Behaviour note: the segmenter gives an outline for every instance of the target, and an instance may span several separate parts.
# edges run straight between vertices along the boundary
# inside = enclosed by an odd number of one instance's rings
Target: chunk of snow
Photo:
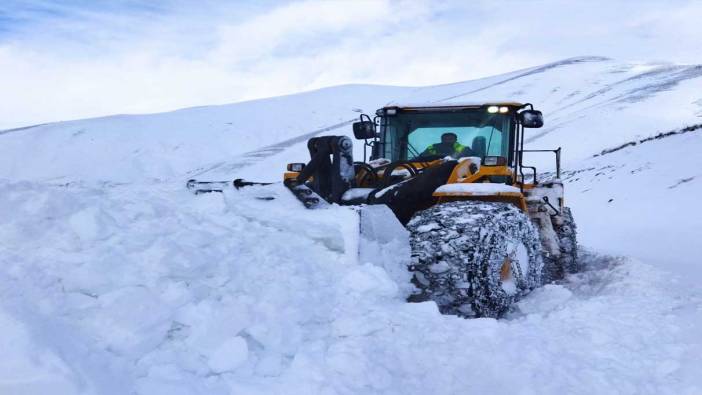
[[[449,270],[450,266],[445,262],[441,261],[439,262],[434,264],[430,266],[429,267],[429,268],[431,272],[436,274],[443,273]]]
[[[373,188],[350,188],[342,195],[341,200],[345,202],[353,201],[357,199],[367,199],[368,195],[375,189]]]
[[[513,278],[508,278],[510,279],[504,280],[501,283],[501,287],[507,294],[512,295],[516,293],[518,289],[517,288],[516,284]]]
[[[227,340],[218,346],[208,357],[208,365],[216,372],[220,372],[233,371],[244,363],[248,357],[248,347],[246,342],[241,336],[236,336]]]
[[[417,227],[417,232],[422,233],[423,233],[438,229],[441,228],[439,224],[435,222],[431,222],[431,223],[423,225]]]
[[[403,181],[389,186],[375,193],[374,195],[377,199],[383,196],[387,193],[397,188],[405,182],[406,181]]]
[[[96,217],[96,210],[93,208],[89,208],[76,213],[69,218],[69,222],[73,229],[80,238],[87,241],[94,239],[98,234],[100,229]]]

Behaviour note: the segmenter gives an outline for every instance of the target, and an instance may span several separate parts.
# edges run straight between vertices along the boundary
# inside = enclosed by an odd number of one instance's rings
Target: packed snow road
[[[0,363],[0,393],[173,394],[345,394],[368,393],[398,394],[453,393],[540,394],[701,394],[702,349],[696,329],[702,320],[702,300],[699,289],[643,262],[582,253],[587,270],[559,284],[545,285],[520,302],[505,319],[467,319],[440,315],[434,303],[406,304],[406,283],[386,269],[402,262],[358,262],[355,211],[344,207],[306,211],[284,188],[274,186],[193,197],[180,184],[132,185],[49,184],[5,181],[0,199],[0,314],[2,359]]]

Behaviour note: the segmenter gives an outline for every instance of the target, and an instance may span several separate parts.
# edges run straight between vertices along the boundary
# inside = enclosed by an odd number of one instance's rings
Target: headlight
[[[302,172],[305,166],[305,164],[303,163],[289,163],[287,166],[287,170],[293,172]]]

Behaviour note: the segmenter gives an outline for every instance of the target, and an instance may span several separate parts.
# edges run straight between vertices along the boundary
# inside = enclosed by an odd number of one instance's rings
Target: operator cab
[[[420,172],[434,161],[445,159],[461,160],[469,157],[473,163],[486,166],[500,166],[512,170],[512,177],[495,179],[489,181],[510,183],[519,180],[526,180],[524,169],[531,173],[530,177],[536,185],[536,168],[522,164],[523,152],[551,152],[556,154],[556,171],[560,177],[560,150],[524,150],[524,128],[539,128],[543,126],[542,112],[534,110],[532,105],[515,102],[495,102],[482,104],[465,104],[389,105],[377,110],[374,120],[365,114],[353,126],[355,138],[365,141],[365,148],[371,147],[370,162],[360,167],[372,166],[377,169],[390,169],[384,173],[395,175],[395,168],[403,168],[409,171],[410,176]],[[401,177],[387,178],[385,184],[400,181]],[[364,164],[368,152],[364,149]]]
[[[480,105],[418,106],[390,106],[382,108],[375,113],[379,119],[379,139],[370,159],[385,158],[393,162],[400,161],[423,162],[450,157],[457,159],[464,157],[479,157],[482,161],[486,157],[498,157],[505,158],[499,162],[512,163],[514,147],[512,138],[516,121],[515,116],[516,111],[523,106],[519,103],[500,103]]]

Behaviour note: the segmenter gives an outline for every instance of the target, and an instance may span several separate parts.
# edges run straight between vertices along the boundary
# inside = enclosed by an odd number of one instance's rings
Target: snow
[[[407,230],[394,216],[389,208],[384,205],[364,205],[359,208],[359,219],[358,232],[360,236],[358,240],[358,263],[374,263],[381,266],[399,289],[402,296],[406,297],[410,295],[413,289],[411,282],[411,273],[406,269],[410,262],[411,249],[409,243],[409,234]],[[349,229],[346,233],[346,239],[353,239],[355,229]]]
[[[515,265],[518,265],[520,273],[529,273],[529,267],[530,269],[528,251],[525,245],[520,242],[511,242],[508,248],[510,258],[513,266],[509,278],[503,280],[501,286],[508,294],[515,294],[518,290],[514,277]]]
[[[32,338],[26,325],[4,312],[0,312],[0,329],[2,333],[0,340],[0,346],[5,357],[0,360],[0,389],[4,393],[41,394],[50,393],[77,393],[79,386],[65,378],[71,372],[58,355],[42,347],[38,347],[32,344]]]
[[[246,342],[241,336],[236,336],[218,345],[210,354],[208,360],[208,364],[214,373],[220,373],[229,371],[233,371],[244,363],[248,358],[248,347]]]
[[[306,139],[319,134],[351,134],[350,125],[359,115],[351,110],[361,105],[366,112],[371,112],[405,88],[385,87],[379,93],[376,86],[350,85],[336,88],[228,105],[189,108],[167,113],[144,115],[118,115],[100,118],[47,124],[18,130],[0,131],[0,178],[62,181],[94,181],[127,182],[172,178],[194,178],[189,176],[207,172],[213,176],[229,176],[232,170],[230,161],[233,157],[246,162],[255,161],[257,156],[247,157],[246,153],[268,146],[270,152],[278,152],[276,144],[287,141],[284,148],[297,142],[305,146],[304,156],[297,159],[306,159]]]
[[[520,192],[519,188],[509,185],[504,184],[482,183],[453,183],[451,184],[446,184],[439,187],[435,190],[435,193],[469,194],[474,196],[489,195],[500,193],[509,193]]]
[[[417,232],[422,233],[428,232],[433,230],[440,229],[440,226],[437,222],[433,222],[428,224],[417,227]]]
[[[518,289],[515,282],[513,278],[509,278],[504,280],[503,280],[501,284],[501,288],[508,294],[511,295],[515,294],[518,290]]]
[[[702,186],[701,167],[699,151],[702,147],[702,134],[691,134],[675,136],[634,147],[630,147],[604,156],[587,160],[569,169],[579,173],[569,174],[564,183],[566,194],[566,204],[572,207],[580,231],[579,236],[582,243],[603,252],[619,255],[628,255],[653,264],[699,283],[701,275],[699,257],[691,247],[697,244],[698,237],[702,232],[702,221],[695,210],[699,203],[696,195]],[[682,179],[692,179],[686,183],[678,184]]]
[[[373,188],[351,188],[342,195],[341,200],[345,202],[353,201],[357,199],[366,199],[370,193],[375,189]]]
[[[519,243],[516,247],[515,254],[516,261],[520,263],[519,264],[521,269],[523,273],[528,273],[530,267],[529,265],[528,252],[526,248],[523,243]]]
[[[518,104],[511,100],[492,100],[479,101],[468,102],[456,101],[452,101],[446,105],[448,106],[459,107],[476,107],[493,104],[495,105],[508,104]],[[392,102],[386,105],[388,107],[409,108],[413,108],[436,107],[438,103],[434,102],[413,102],[409,103],[403,102],[398,103],[396,102]]]
[[[400,185],[406,181],[402,181],[397,183],[396,183],[389,186],[380,190],[374,194],[375,199],[376,198],[380,198],[386,194],[387,193],[399,188]]]
[[[534,201],[542,202],[545,197],[552,205],[556,206],[559,200],[558,199],[564,197],[564,191],[561,179],[552,179],[547,183],[543,183],[541,179],[539,182],[533,189],[526,191],[526,200],[529,202],[536,202]]]
[[[441,273],[445,272],[449,270],[449,268],[448,264],[442,261],[440,261],[430,267],[430,271],[433,273]]]
[[[0,350],[0,394],[306,394],[595,393],[702,394],[702,334],[702,272],[695,246],[702,229],[695,207],[700,192],[702,135],[696,132],[656,140],[593,158],[605,149],[698,122],[702,83],[695,66],[621,63],[600,58],[577,58],[490,78],[434,87],[412,88],[348,86],[247,103],[141,116],[121,116],[53,124],[0,134]],[[585,271],[531,292],[505,319],[465,319],[441,315],[433,302],[406,304],[409,276],[401,229],[371,216],[371,233],[386,236],[374,245],[364,243],[357,209],[339,206],[307,211],[281,184],[194,196],[183,187],[189,177],[278,181],[286,163],[307,160],[305,137],[316,134],[349,134],[357,106],[370,113],[389,101],[420,102],[484,101],[492,96],[532,102],[545,113],[546,127],[528,131],[530,149],[563,147],[565,196],[578,224]],[[553,161],[533,157],[540,170],[553,170]]]

